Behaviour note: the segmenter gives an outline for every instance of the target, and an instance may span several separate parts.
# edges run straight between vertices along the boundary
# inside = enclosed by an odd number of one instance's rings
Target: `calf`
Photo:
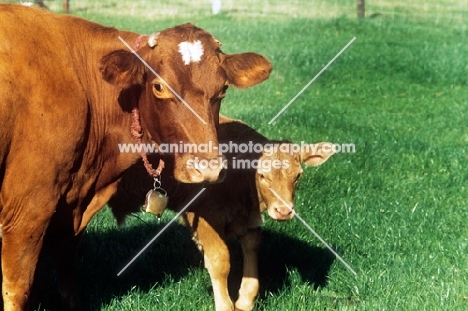
[[[257,255],[260,244],[260,227],[262,223],[262,212],[266,210],[271,218],[278,220],[288,220],[293,218],[293,197],[299,178],[302,173],[301,163],[314,166],[322,164],[332,155],[332,151],[325,147],[325,143],[300,147],[287,142],[271,141],[243,123],[221,117],[218,135],[220,144],[237,150],[229,150],[225,155],[229,165],[224,182],[215,184],[184,184],[177,182],[171,174],[171,169],[164,170],[162,176],[162,186],[169,195],[169,209],[179,212],[204,186],[207,190],[190,205],[183,214],[183,218],[193,231],[193,236],[204,256],[205,266],[208,270],[211,278],[217,311],[238,309],[243,310],[252,310],[259,288],[257,268]],[[152,187],[152,180],[148,176],[142,164],[132,167],[126,172],[119,183],[117,191],[108,203],[120,225],[127,214],[138,211],[145,197],[145,193]],[[230,268],[230,254],[225,240],[231,236],[239,238],[243,252],[244,260],[243,276],[237,301],[233,305],[228,292],[227,281]],[[172,156],[162,156],[168,167],[173,165]],[[250,145],[250,152],[240,153],[240,146],[244,150]],[[281,199],[272,193],[275,192]]]

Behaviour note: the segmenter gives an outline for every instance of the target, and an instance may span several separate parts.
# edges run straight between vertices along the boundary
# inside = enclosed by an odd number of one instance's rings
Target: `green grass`
[[[321,167],[307,169],[299,186],[296,202],[299,214],[359,273],[356,278],[297,220],[281,224],[266,218],[261,256],[259,261],[262,287],[256,310],[466,310],[468,291],[468,169],[468,50],[466,24],[443,25],[428,21],[382,17],[359,21],[345,17],[333,19],[246,17],[224,14],[217,16],[202,15],[179,18],[157,18],[158,22],[130,16],[116,16],[78,11],[79,15],[106,24],[145,33],[190,20],[209,31],[222,41],[225,52],[232,53],[250,50],[264,54],[273,62],[274,70],[268,82],[248,90],[229,90],[222,108],[222,113],[241,119],[270,138],[314,142],[355,143],[356,153],[337,154]],[[209,277],[188,232],[179,225],[173,225],[120,278],[115,275],[173,216],[168,212],[160,223],[148,215],[140,215],[147,224],[133,217],[124,228],[117,228],[108,210],[104,209],[95,217],[84,235],[77,260],[80,278],[79,285],[86,310],[214,310]],[[39,309],[55,310],[59,302],[49,264],[44,261],[36,296]],[[270,126],[267,122],[354,37],[355,42]],[[232,288],[238,281],[240,247],[234,242]]]

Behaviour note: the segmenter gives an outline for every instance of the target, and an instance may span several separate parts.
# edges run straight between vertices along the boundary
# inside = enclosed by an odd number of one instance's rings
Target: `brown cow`
[[[292,209],[294,194],[299,178],[302,173],[301,163],[314,166],[322,164],[333,154],[329,142],[301,147],[289,143],[271,141],[241,122],[220,119],[219,136],[220,145],[251,145],[252,152],[245,153],[231,152],[226,154],[229,166],[225,179],[222,183],[206,185],[198,185],[180,184],[170,175],[170,171],[163,172],[161,176],[162,188],[166,190],[169,196],[169,208],[178,212],[204,187],[208,188],[188,208],[183,217],[192,229],[194,237],[204,255],[205,265],[209,272],[211,278],[217,311],[226,310],[252,310],[259,287],[257,268],[257,254],[260,244],[260,232],[259,228],[262,223],[262,212],[266,210],[271,218],[279,220],[290,220],[294,214]],[[108,203],[118,222],[122,223],[127,214],[137,211],[144,200],[146,192],[152,188],[152,180],[141,165],[134,164],[123,176],[114,195]],[[238,299],[233,306],[229,296],[227,282],[230,266],[230,255],[226,243],[227,237],[239,237],[244,257],[244,271]],[[266,147],[263,151],[255,152],[256,144]],[[170,165],[170,156],[164,156],[165,161]],[[275,196],[271,190],[282,198]]]
[[[108,200],[113,191],[112,186],[124,170],[139,159],[139,154],[119,153],[118,143],[134,143],[130,132],[144,143],[154,141],[159,144],[171,142],[200,143],[211,141],[216,147],[218,116],[220,104],[228,85],[244,88],[257,84],[268,78],[272,66],[264,57],[253,53],[226,55],[220,49],[220,44],[211,34],[190,24],[182,25],[147,36],[103,26],[76,17],[54,14],[41,9],[1,3],[0,8],[0,165],[0,222],[3,227],[2,252],[2,292],[5,310],[26,310],[39,254],[45,241],[53,245],[53,256],[61,294],[71,309],[79,304],[75,282],[74,255],[79,235],[99,206]],[[211,159],[217,158],[217,153],[178,155],[174,168],[175,179],[185,182],[217,181],[220,169],[198,169],[189,167],[184,164],[195,157]],[[128,49],[119,38],[137,50],[139,58]]]

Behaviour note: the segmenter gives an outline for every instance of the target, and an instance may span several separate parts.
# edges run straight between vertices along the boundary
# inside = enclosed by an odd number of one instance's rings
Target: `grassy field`
[[[221,40],[225,52],[255,51],[265,55],[273,62],[274,70],[268,82],[248,90],[230,89],[222,107],[222,113],[241,119],[270,138],[312,142],[325,141],[355,144],[357,152],[337,154],[321,167],[307,169],[299,185],[296,200],[297,211],[358,273],[356,278],[297,220],[279,223],[266,218],[260,259],[261,291],[255,310],[468,310],[468,153],[468,61],[467,24],[438,22],[383,15],[362,22],[348,17],[328,18],[261,16],[251,17],[232,14],[145,18],[79,10],[75,14],[109,25],[144,33],[190,21],[208,30]],[[84,234],[78,257],[79,284],[85,310],[211,310],[214,306],[209,277],[187,230],[179,225],[173,225],[119,278],[116,274],[174,215],[167,212],[160,223],[148,214],[130,218],[125,228],[117,228],[107,208],[96,216]],[[35,299],[37,310],[58,310],[59,299],[49,265],[46,259],[42,264]],[[272,125],[267,123],[355,36],[355,41]],[[232,288],[236,288],[240,268],[239,246],[232,242],[233,258]]]

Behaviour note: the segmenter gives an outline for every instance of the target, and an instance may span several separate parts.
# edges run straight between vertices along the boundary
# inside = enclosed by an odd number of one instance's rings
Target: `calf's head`
[[[272,69],[270,62],[263,56],[253,53],[245,53],[229,55],[222,52],[220,43],[209,33],[188,23],[152,34],[142,43],[137,51],[139,58],[126,49],[114,51],[102,58],[100,68],[103,79],[124,89],[136,88],[142,125],[150,139],[160,144],[171,144],[196,146],[211,144],[211,151],[202,153],[195,151],[180,150],[176,153],[174,174],[176,179],[182,182],[194,183],[206,181],[212,182],[217,181],[222,164],[202,168],[191,165],[195,158],[211,161],[218,160],[218,145],[217,132],[220,104],[229,86],[248,88],[267,79]]]
[[[284,143],[274,146],[265,148],[259,160],[255,177],[261,212],[266,210],[271,218],[278,220],[288,220],[293,218],[294,201],[294,195],[297,184],[302,173],[302,163],[308,166],[317,166],[325,162],[333,153],[330,143],[322,143],[299,146],[288,143]]]

